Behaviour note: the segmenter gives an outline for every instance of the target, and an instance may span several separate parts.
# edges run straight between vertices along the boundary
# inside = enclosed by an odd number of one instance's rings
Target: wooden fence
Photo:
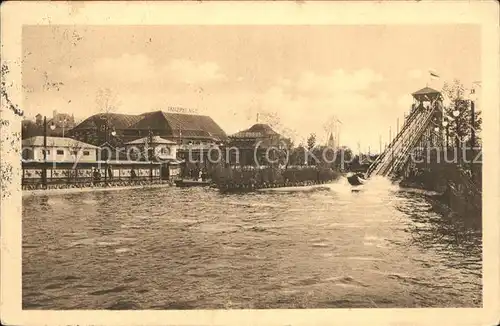
[[[170,182],[178,173],[178,168],[167,167],[161,164],[149,164],[142,162],[124,164],[80,163],[76,166],[68,163],[60,163],[56,164],[50,163],[30,162],[28,163],[23,163],[22,178],[22,188],[31,190],[35,189],[52,188],[65,188],[99,186],[121,186],[138,184]],[[44,171],[46,171],[46,178],[44,178]]]

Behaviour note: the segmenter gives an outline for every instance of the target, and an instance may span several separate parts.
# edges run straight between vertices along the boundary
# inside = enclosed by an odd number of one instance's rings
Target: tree
[[[73,157],[74,161],[73,168],[72,170],[68,170],[68,177],[70,180],[73,176],[75,180],[76,181],[78,177],[78,172],[77,165],[83,153],[82,151],[83,147],[82,143],[78,140],[74,140],[70,143],[69,147],[70,155]]]
[[[115,94],[108,88],[100,88],[97,92],[95,102],[96,100],[96,105],[100,113],[110,113],[115,112],[118,108],[120,104]]]
[[[449,139],[455,139],[455,147],[459,147],[461,143],[468,146],[475,145],[479,142],[479,133],[481,129],[482,120],[480,111],[475,110],[474,121],[472,121],[471,101],[467,97],[467,91],[463,84],[459,80],[455,79],[452,83],[446,82],[445,83],[441,92],[449,99],[449,105],[444,109],[444,113],[450,124],[448,128],[449,135]],[[476,137],[476,144],[471,144],[472,127],[475,131]]]
[[[109,136],[113,128],[113,126],[107,115],[116,111],[120,104],[115,94],[108,88],[101,88],[97,91],[95,100],[96,106],[99,112],[104,114],[104,115],[92,117],[91,126],[83,131],[78,129],[70,131],[69,135],[74,138],[84,142],[98,146],[102,145],[106,141],[114,146],[120,145],[120,141],[119,138]]]
[[[81,142],[77,140],[73,140],[70,145],[69,148],[70,152],[76,163],[79,160],[82,154],[82,149],[83,147]]]
[[[310,151],[315,147],[316,143],[316,135],[313,133],[311,133],[308,138],[307,141],[307,147]]]
[[[290,165],[299,166],[304,165],[306,162],[306,158],[305,153],[306,149],[301,145],[297,146],[299,147],[294,148],[290,151],[290,155],[289,159]]]
[[[308,150],[310,154],[312,154],[312,151],[316,145],[316,135],[313,133],[311,133],[308,138],[307,141],[307,150]],[[314,159],[313,155],[309,155],[308,154],[307,164],[310,165],[315,163],[315,159]]]
[[[13,167],[9,160],[14,157],[20,154],[18,144],[21,139],[21,132],[13,132],[12,123],[16,119],[24,115],[23,111],[15,104],[11,100],[8,90],[11,85],[7,82],[7,76],[9,72],[9,68],[7,64],[3,62],[1,65],[1,73],[0,100],[2,104],[0,111],[0,186],[1,198],[3,199],[10,195],[9,188],[11,181],[21,177],[18,175],[14,175]],[[3,110],[4,106],[8,108],[8,110]]]
[[[2,198],[4,198],[9,195],[8,186],[13,180],[13,168],[11,163],[5,157],[8,155],[4,155],[4,151],[10,154],[11,148],[16,148],[15,143],[15,135],[10,135],[9,126],[9,120],[0,119],[0,149],[2,152],[0,163],[0,183],[1,187],[0,190]]]
[[[313,163],[317,165],[323,165],[321,166],[330,165],[334,162],[334,157],[335,153],[331,149],[326,146],[322,145],[318,145],[320,146],[316,146],[312,149],[312,153],[314,157],[313,159]]]
[[[293,140],[297,139],[298,135],[297,131],[291,128],[284,126],[277,112],[259,112],[259,120],[267,124],[274,130],[279,133],[282,137],[287,138],[293,145]]]
[[[342,169],[349,166],[354,160],[354,156],[353,151],[349,148],[345,146],[343,146],[337,150],[335,163],[334,163],[337,168]]]

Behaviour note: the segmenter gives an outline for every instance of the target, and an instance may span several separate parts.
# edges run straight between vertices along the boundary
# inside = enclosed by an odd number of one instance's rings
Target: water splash
[[[386,177],[378,176],[374,176],[369,179],[368,180],[365,185],[365,188],[370,191],[383,192],[392,192],[397,191],[399,190],[399,186],[387,178]]]

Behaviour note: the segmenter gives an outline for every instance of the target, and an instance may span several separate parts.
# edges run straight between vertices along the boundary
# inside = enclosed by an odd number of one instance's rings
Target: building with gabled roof
[[[238,132],[229,136],[229,142],[228,146],[231,148],[237,148],[240,156],[238,159],[234,154],[229,159],[229,161],[234,162],[239,160],[241,165],[254,165],[258,163],[264,165],[269,164],[263,159],[266,154],[267,149],[271,147],[280,148],[283,144],[281,143],[285,138],[277,132],[272,129],[268,124],[257,123],[247,129]],[[256,158],[259,162],[255,162]]]
[[[91,144],[85,143],[71,138],[55,137],[46,137],[46,156],[45,160],[48,162],[95,162],[97,159],[97,153],[98,147]],[[22,140],[22,156],[24,160],[31,161],[44,161],[44,136],[35,136]]]
[[[152,136],[150,137],[145,137],[131,141],[125,144],[128,152],[132,149],[135,149],[144,154],[146,153],[148,148],[152,148],[154,157],[158,158],[162,160],[175,160],[177,156],[177,152],[178,146],[177,142],[165,139],[158,136]]]
[[[103,113],[94,115],[88,118],[74,128],[71,133],[75,138],[83,140],[96,145],[115,139],[124,144],[148,136],[150,132],[154,135],[179,144],[186,144],[190,143],[199,144],[224,142],[227,138],[225,133],[211,117],[202,115],[172,113],[160,111],[148,112],[138,115],[131,115],[111,113]],[[117,134],[113,137],[109,136],[113,130]]]
[[[247,129],[238,132],[230,136],[229,135],[230,144],[240,147],[249,147],[253,148],[260,140],[262,146],[277,146],[282,138],[282,136],[271,128],[268,124],[257,123]]]
[[[203,142],[218,142],[225,141],[227,137],[225,133],[215,122],[211,117],[202,115],[174,113],[159,111],[155,111],[142,114],[143,119],[132,125],[129,129],[140,130],[146,130],[150,129],[154,134],[158,134],[167,139],[172,139],[180,140],[184,143],[192,142],[196,143]]]

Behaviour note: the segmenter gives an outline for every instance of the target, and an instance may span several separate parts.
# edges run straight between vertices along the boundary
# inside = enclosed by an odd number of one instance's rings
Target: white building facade
[[[98,147],[93,145],[69,138],[55,137],[46,137],[46,149],[44,146],[44,136],[36,136],[22,140],[22,158],[26,161],[36,161],[43,162],[44,160],[48,162],[97,162],[97,157]],[[46,152],[46,157],[44,157],[44,152]]]
[[[126,152],[129,153],[134,150],[136,150],[144,154],[146,153],[150,145],[153,148],[155,156],[162,160],[176,160],[177,154],[178,146],[176,142],[170,140],[164,139],[158,136],[154,136],[150,139],[147,137],[142,138],[126,143]]]

